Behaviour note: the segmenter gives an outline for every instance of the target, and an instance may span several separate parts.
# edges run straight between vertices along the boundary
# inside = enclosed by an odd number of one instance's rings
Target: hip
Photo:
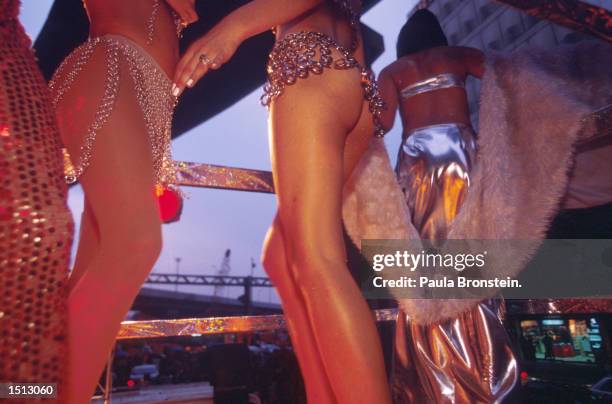
[[[442,165],[457,163],[465,169],[469,171],[474,163],[476,151],[476,134],[470,126],[464,124],[446,123],[426,126],[410,130],[403,134],[403,140],[399,151],[398,162],[398,167],[407,164],[414,164],[418,159],[428,166],[433,169]]]

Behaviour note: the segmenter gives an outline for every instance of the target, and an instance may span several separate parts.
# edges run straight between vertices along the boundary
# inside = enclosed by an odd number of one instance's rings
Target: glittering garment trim
[[[465,84],[463,78],[451,73],[444,73],[414,83],[404,88],[401,92],[401,96],[404,98],[408,98],[420,94],[441,89],[456,87],[464,88]]]
[[[96,48],[101,47],[106,51],[107,68],[105,90],[92,122],[87,130],[80,152],[79,160],[72,158],[65,152],[65,180],[70,183],[75,182],[90,165],[96,136],[111,116],[119,92],[121,60],[125,61],[132,79],[138,103],[142,111],[151,145],[156,183],[164,185],[175,182],[176,173],[171,154],[171,122],[176,100],[171,93],[171,81],[150,55],[138,45],[124,37],[115,34],[90,39],[70,54],[56,71],[50,83],[53,105],[57,105],[71,88],[77,78],[89,61]]]
[[[20,1],[18,0],[0,0],[0,22],[7,21],[16,20],[19,13]]]
[[[321,75],[326,67],[341,70],[345,70],[353,68],[359,69],[361,73],[361,83],[364,93],[364,97],[368,102],[375,126],[375,136],[383,137],[385,132],[380,121],[380,116],[384,108],[384,103],[381,97],[374,75],[369,69],[362,67],[352,54],[351,50],[340,45],[327,35],[316,32],[302,32],[287,34],[283,39],[277,41],[269,56],[267,68],[268,82],[264,87],[264,93],[260,98],[262,105],[269,107],[274,100],[282,94],[285,87],[296,83],[298,79],[306,79],[310,74]],[[332,55],[332,49],[336,49],[342,56],[335,61]]]
[[[160,0],[153,0],[152,8],[151,13],[147,22],[147,45],[151,45],[155,38],[155,24],[158,14],[159,14]],[[181,38],[184,25],[179,15],[175,11],[171,9],[171,13],[173,17],[176,29],[177,38]]]
[[[332,5],[339,13],[345,17],[348,22],[350,26],[352,31],[352,35],[351,44],[349,48],[350,52],[356,51],[359,43],[358,42],[359,24],[360,14],[354,10],[351,4],[352,0],[328,0]]]
[[[57,382],[58,398],[45,403],[63,403],[67,373],[67,279],[73,230],[71,213],[66,204],[66,185],[61,177],[60,138],[46,83],[38,67],[27,36],[16,18],[19,1],[0,1],[0,380],[26,383]],[[0,400],[14,404],[40,402],[32,398]]]

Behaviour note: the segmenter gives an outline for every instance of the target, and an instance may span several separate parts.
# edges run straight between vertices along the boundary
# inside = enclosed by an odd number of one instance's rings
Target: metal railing
[[[224,334],[284,330],[287,326],[283,315],[265,315],[261,316],[206,317],[200,318],[156,320],[138,321],[123,321],[117,337],[117,341],[139,339],[148,339],[184,336]],[[114,354],[114,350],[110,355],[107,363],[104,386],[99,386],[103,395],[104,403],[110,403],[112,392],[112,365]],[[377,322],[386,321],[395,321],[397,317],[397,309],[380,309],[372,312]]]
[[[151,284],[193,285],[214,286],[239,286],[243,287],[247,286],[256,287],[274,287],[268,277],[234,276],[212,275],[190,275],[162,273],[151,273],[145,282]]]

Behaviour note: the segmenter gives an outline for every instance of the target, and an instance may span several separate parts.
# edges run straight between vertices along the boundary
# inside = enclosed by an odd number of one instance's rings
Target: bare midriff
[[[455,87],[426,92],[400,101],[400,113],[405,134],[414,129],[432,125],[451,123],[463,124],[467,126],[471,126],[469,110],[465,90],[459,87]]]
[[[120,35],[136,43],[147,51],[166,73],[169,77],[173,76],[179,55],[178,50],[178,41],[174,16],[165,1],[159,0],[159,6],[153,25],[153,40],[149,41],[150,33],[150,22],[155,0],[83,0],[90,20],[90,37],[97,37],[109,34]]]

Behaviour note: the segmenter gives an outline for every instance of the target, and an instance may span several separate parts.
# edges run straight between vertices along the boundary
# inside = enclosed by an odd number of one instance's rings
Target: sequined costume
[[[358,33],[359,15],[353,11],[348,0],[334,0],[329,2],[348,20],[352,30],[352,43],[348,48],[339,44],[332,38],[322,33],[302,31],[288,34],[276,42],[269,56],[269,61],[267,66],[268,82],[264,87],[264,93],[261,98],[262,105],[269,106],[283,91],[286,86],[295,84],[300,79],[306,79],[311,74],[322,74],[327,67],[340,70],[359,69],[361,76],[361,83],[364,93],[364,97],[368,102],[375,128],[374,136],[383,137],[385,133],[380,122],[380,115],[384,107],[373,72],[369,69],[360,65],[353,55],[358,46]],[[341,57],[335,60],[332,54],[332,48],[340,53]]]
[[[73,228],[71,215],[66,204],[66,185],[62,179],[62,162],[59,135],[46,83],[38,69],[30,42],[18,20],[19,0],[0,0],[0,342],[0,382],[55,382],[61,392],[65,381],[67,348],[66,333],[67,311],[66,306],[68,269]]]
[[[91,38],[72,52],[62,63],[56,71],[49,85],[53,96],[53,104],[57,105],[71,88],[75,80],[86,66],[96,49],[102,48],[106,54],[107,68],[104,93],[96,111],[94,119],[88,128],[82,143],[79,156],[70,156],[64,149],[66,182],[71,183],[77,181],[89,165],[95,148],[95,141],[97,134],[111,116],[121,86],[120,73],[121,66],[127,65],[137,100],[142,112],[151,147],[156,185],[170,185],[176,180],[176,172],[171,154],[171,125],[176,99],[172,94],[172,81],[153,58],[140,45],[121,35],[108,34],[103,36]],[[159,5],[159,0],[154,0],[151,15],[148,22],[149,42],[153,41],[153,28]]]

